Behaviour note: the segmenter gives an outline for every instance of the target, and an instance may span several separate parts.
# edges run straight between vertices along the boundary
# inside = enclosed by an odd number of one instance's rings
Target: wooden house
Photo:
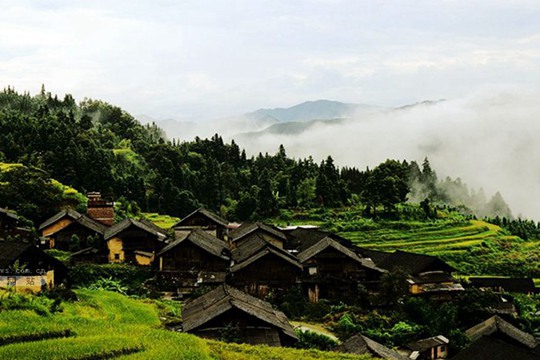
[[[183,323],[183,331],[205,338],[234,341],[251,344],[264,344],[272,346],[291,346],[297,342],[297,337],[285,314],[273,308],[271,304],[249,295],[228,285],[222,285],[198,298],[187,301],[182,311]]]
[[[264,298],[272,289],[277,297],[298,282],[302,272],[302,267],[297,258],[281,248],[267,241],[263,235],[257,232],[252,232],[244,237],[238,246],[230,252],[232,260],[227,281],[253,295]]]
[[[344,246],[330,237],[325,237],[297,255],[304,268],[304,273],[302,281],[308,293],[308,296],[311,302],[317,302],[319,298],[332,299],[340,299],[346,296],[354,296],[358,283],[363,284],[366,288],[371,289],[377,288],[381,277],[385,270],[378,268],[371,260],[362,258],[352,250]]]
[[[333,239],[342,245],[350,248],[354,246],[350,241],[336,234],[335,234],[321,230],[315,227],[303,227],[300,226],[282,230],[287,237],[287,241],[285,245],[285,248],[293,252],[301,252],[314,245],[324,238],[329,237]]]
[[[475,287],[481,290],[490,290],[496,293],[500,293],[511,292],[513,293],[536,294],[536,288],[532,278],[512,278],[490,277],[469,277],[468,280],[471,286]]]
[[[448,349],[449,339],[441,335],[440,335],[424,339],[423,339],[407,344],[406,348],[410,350],[411,354],[410,354],[409,358],[419,360],[431,360],[446,359],[448,356]]]
[[[257,234],[266,241],[279,248],[284,248],[284,246],[287,241],[286,235],[276,227],[259,222],[253,223],[245,223],[240,226],[229,233],[228,238],[231,249],[238,247],[250,234]]]
[[[360,252],[370,257],[379,268],[385,269],[391,272],[400,271],[406,275],[410,294],[415,295],[429,296],[434,299],[449,299],[453,293],[458,293],[464,290],[463,286],[451,275],[456,270],[451,266],[437,257],[432,256],[401,251],[397,251],[390,253],[361,249]]]
[[[189,294],[198,286],[223,283],[230,263],[230,253],[226,242],[215,237],[202,230],[196,229],[187,234],[164,247],[157,255],[159,263],[159,281],[161,290],[175,291],[181,294]]]
[[[167,236],[164,231],[156,226],[145,221],[139,221],[132,219],[126,219],[105,230],[104,238],[107,244],[109,262],[114,263],[126,262],[139,265],[151,265],[155,259],[155,255],[163,249],[166,245]]]
[[[358,334],[351,337],[336,347],[331,350],[333,351],[361,355],[368,355],[372,357],[389,360],[407,360],[408,357],[400,354],[394,350],[391,349],[361,334]]]
[[[40,245],[46,248],[53,248],[68,251],[78,251],[89,247],[104,248],[104,234],[107,226],[94,220],[88,216],[71,209],[67,209],[60,212],[43,222],[38,229],[41,233],[43,239]],[[78,245],[72,241],[76,237],[79,241]]]
[[[86,194],[88,199],[87,208],[87,215],[91,218],[100,223],[108,227],[114,225],[114,202],[102,199],[100,192],[90,192]]]
[[[225,240],[228,230],[228,221],[208,210],[203,208],[199,208],[179,221],[173,226],[176,238],[181,238],[185,235],[196,229],[202,230],[221,240]]]
[[[6,239],[10,237],[13,238],[28,239],[32,237],[32,233],[30,229],[26,227],[21,226],[22,224],[21,218],[15,213],[7,209],[0,208],[0,239]]]
[[[68,270],[61,262],[30,243],[19,241],[0,241],[0,287],[7,288],[14,288],[17,290],[28,290],[38,292],[45,288],[52,288],[66,278]]]
[[[471,359],[480,360],[540,360],[540,343],[534,336],[519,329],[500,317],[496,315],[472,327],[465,332],[471,342],[465,349],[452,358],[452,360],[467,360]]]

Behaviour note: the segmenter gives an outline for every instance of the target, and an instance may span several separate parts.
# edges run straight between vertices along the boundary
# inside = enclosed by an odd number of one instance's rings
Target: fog
[[[250,154],[261,152],[276,153],[280,143],[284,145],[289,156],[302,158],[312,155],[318,162],[330,154],[338,166],[373,167],[389,158],[422,162],[426,156],[441,180],[446,177],[459,178],[471,189],[483,189],[488,199],[499,190],[515,216],[521,216],[540,221],[540,143],[538,138],[540,134],[540,93],[514,90],[491,89],[458,99],[451,99],[430,104],[422,104],[401,109],[387,110],[369,114],[353,114],[349,121],[336,125],[319,125],[301,134],[268,135],[263,133],[259,136],[237,137],[237,142]]]

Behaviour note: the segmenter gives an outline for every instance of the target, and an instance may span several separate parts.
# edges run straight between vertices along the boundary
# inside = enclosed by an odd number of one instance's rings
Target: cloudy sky
[[[397,1],[355,0],[291,0],[81,1],[0,1],[0,84],[13,86],[20,91],[38,92],[42,82],[52,93],[70,93],[80,100],[85,97],[98,98],[120,106],[135,115],[144,114],[157,118],[200,119],[232,115],[266,107],[286,107],[306,100],[325,99],[385,106],[395,106],[430,99],[452,99],[471,92],[505,88],[536,90],[540,83],[540,1],[402,0]]]

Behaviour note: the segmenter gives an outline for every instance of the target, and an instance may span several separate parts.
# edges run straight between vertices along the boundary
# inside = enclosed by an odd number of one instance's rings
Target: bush
[[[316,349],[325,351],[330,350],[338,345],[336,341],[329,337],[325,335],[316,333],[311,331],[295,330],[299,340],[296,346],[302,349]]]

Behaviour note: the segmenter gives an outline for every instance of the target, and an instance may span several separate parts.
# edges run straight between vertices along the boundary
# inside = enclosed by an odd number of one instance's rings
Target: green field
[[[214,341],[207,341],[188,334],[179,333],[166,330],[161,323],[160,316],[164,316],[155,301],[134,299],[115,293],[96,290],[81,289],[76,291],[79,300],[74,302],[63,301],[60,307],[60,311],[52,312],[47,308],[53,300],[31,295],[23,296],[4,292],[0,293],[0,359],[187,359],[369,359],[369,357],[362,357],[325,352],[230,344]]]
[[[141,213],[144,217],[155,224],[163,229],[168,229],[170,228],[177,223],[180,219],[181,218],[173,217],[168,215],[164,215],[156,213]]]

